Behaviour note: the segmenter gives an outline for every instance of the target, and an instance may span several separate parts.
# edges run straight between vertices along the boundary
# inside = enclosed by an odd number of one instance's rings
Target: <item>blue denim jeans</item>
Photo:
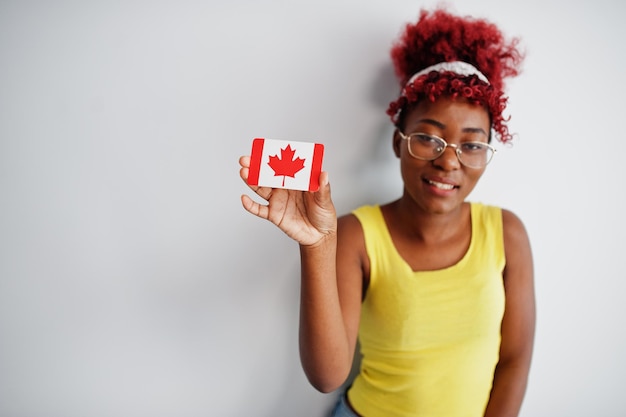
[[[338,399],[331,413],[330,417],[359,417],[350,407],[347,400],[345,391]]]

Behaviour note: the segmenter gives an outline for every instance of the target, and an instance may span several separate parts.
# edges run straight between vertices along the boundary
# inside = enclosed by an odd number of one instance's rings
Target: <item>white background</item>
[[[326,144],[325,167],[330,173],[334,199],[341,214],[365,202],[385,202],[400,195],[399,173],[390,145],[391,128],[384,110],[397,91],[387,52],[404,23],[416,19],[419,7],[436,3],[404,0],[230,1],[1,1],[0,6],[0,417],[322,416],[335,396],[319,394],[308,385],[299,365],[297,342],[299,274],[298,247],[268,223],[249,216],[240,206],[240,194],[248,191],[238,176],[238,157],[248,152],[253,137],[308,138]],[[538,318],[535,353],[523,417],[626,416],[626,320],[624,256],[624,221],[626,56],[626,3],[616,0],[533,1],[467,0],[454,5],[456,11],[490,18],[512,35],[521,35],[527,54],[523,75],[509,85],[511,129],[520,135],[514,147],[501,149],[471,199],[511,208],[524,220],[532,240],[535,259]]]

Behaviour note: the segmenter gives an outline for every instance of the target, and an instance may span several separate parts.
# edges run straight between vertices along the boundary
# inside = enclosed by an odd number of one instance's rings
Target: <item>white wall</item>
[[[297,355],[298,247],[268,224],[245,214],[238,199],[247,189],[238,177],[238,156],[247,153],[253,136],[321,141],[327,145],[325,168],[330,172],[336,206],[343,213],[364,202],[384,202],[400,194],[399,177],[389,144],[390,127],[384,111],[396,92],[387,51],[404,23],[417,17],[419,6],[435,4],[404,0],[298,1],[0,1],[0,417],[321,416],[334,397],[314,392],[303,376]],[[521,138],[511,150],[503,147],[472,198],[512,208],[527,224],[535,253],[538,308],[536,351],[522,416],[626,416],[623,388],[626,377],[626,324],[624,254],[624,99],[626,92],[625,3],[615,0],[577,1],[518,1],[476,0],[457,2],[456,11],[486,16],[522,38],[528,51],[524,74],[510,85],[511,127]]]

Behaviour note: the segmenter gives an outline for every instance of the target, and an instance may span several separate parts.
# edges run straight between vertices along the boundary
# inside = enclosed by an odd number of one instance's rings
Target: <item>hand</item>
[[[248,195],[242,195],[241,199],[243,207],[249,212],[263,219],[268,220],[277,226],[290,237],[305,246],[312,246],[320,243],[327,237],[336,234],[337,226],[336,212],[330,194],[330,188],[327,172],[321,172],[320,177],[320,189],[316,192],[312,192],[265,187],[249,186],[255,193],[268,202],[267,206],[253,201]],[[250,156],[243,156],[238,160],[241,166],[240,175],[246,184],[249,172]]]

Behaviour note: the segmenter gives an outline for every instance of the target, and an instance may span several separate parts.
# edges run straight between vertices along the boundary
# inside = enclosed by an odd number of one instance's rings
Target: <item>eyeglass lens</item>
[[[445,141],[440,138],[424,134],[413,134],[409,136],[409,146],[411,153],[416,157],[427,160],[433,160],[442,155],[448,145]],[[493,155],[493,150],[486,144],[479,142],[465,142],[458,145],[455,150],[460,162],[469,167],[473,167],[477,168],[485,166],[490,160]]]

